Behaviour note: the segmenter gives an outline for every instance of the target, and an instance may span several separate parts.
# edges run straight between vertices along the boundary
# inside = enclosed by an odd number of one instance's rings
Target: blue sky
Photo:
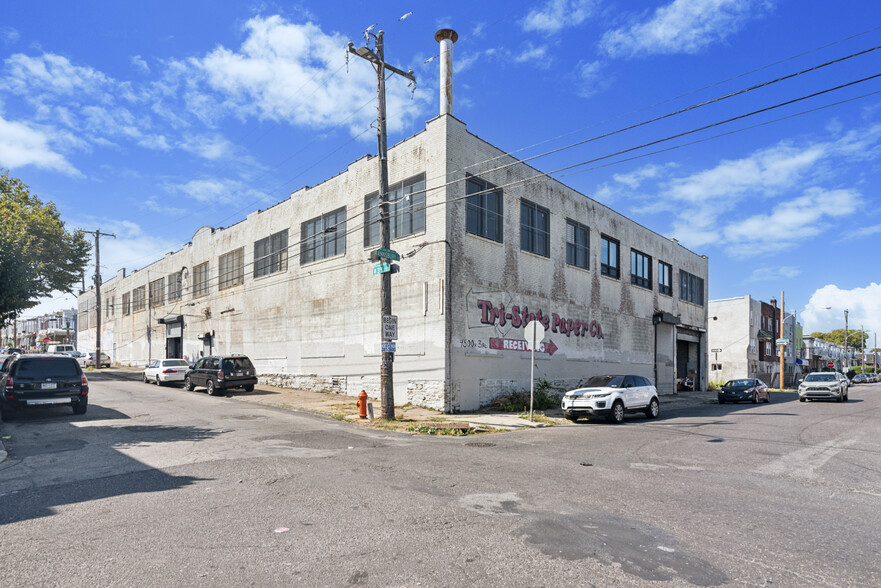
[[[454,113],[473,133],[522,158],[572,146],[530,162],[544,172],[597,160],[553,175],[581,192],[710,258],[710,299],[750,295],[767,301],[785,291],[787,310],[795,309],[808,331],[842,328],[847,307],[852,327],[881,332],[881,195],[881,77],[728,122],[722,122],[881,73],[881,49],[773,83],[768,82],[881,46],[881,3],[866,0],[831,3],[821,0],[557,0],[538,2],[227,2],[140,2],[58,1],[4,2],[0,29],[0,163],[44,200],[54,201],[69,226],[117,233],[117,240],[102,239],[102,273],[109,278],[121,267],[137,269],[184,245],[201,225],[227,226],[307,185],[317,184],[362,155],[375,152],[375,73],[363,60],[345,60],[347,41],[364,44],[363,30],[375,23],[385,31],[386,61],[416,72],[416,92],[396,78],[388,86],[389,145],[420,131],[438,112],[437,29],[450,27],[460,34],[454,49]],[[755,86],[760,87],[594,141],[590,139]],[[28,313],[73,306],[72,297],[57,296]],[[690,133],[640,149],[634,148],[684,133]]]

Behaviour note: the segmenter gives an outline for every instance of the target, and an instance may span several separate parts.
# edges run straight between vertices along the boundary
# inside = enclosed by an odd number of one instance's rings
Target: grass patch
[[[544,410],[559,407],[564,390],[554,386],[544,379],[540,379],[536,384],[533,395],[533,410]],[[530,405],[530,390],[523,390],[500,395],[494,398],[489,408],[502,412],[528,412]]]
[[[450,436],[464,436],[473,434],[470,428],[463,428],[456,426],[443,426],[427,423],[412,423],[407,426],[407,432],[414,432],[422,434]]]
[[[555,425],[557,421],[553,418],[549,417],[543,412],[533,410],[533,422],[537,422],[542,423],[548,425]],[[526,420],[529,420],[529,414],[528,410],[519,414],[519,418]]]
[[[725,382],[717,381],[709,381],[707,385],[707,391],[717,391],[721,388],[724,383]]]

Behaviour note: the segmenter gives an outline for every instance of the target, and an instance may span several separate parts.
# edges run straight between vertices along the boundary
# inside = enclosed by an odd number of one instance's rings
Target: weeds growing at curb
[[[544,410],[559,407],[563,389],[554,386],[546,380],[541,379],[536,383],[533,395],[533,410]],[[490,406],[491,409],[503,412],[520,412],[529,410],[530,400],[530,390],[523,390],[500,395],[494,398]]]
[[[537,422],[542,423],[548,425],[556,425],[556,420],[548,416],[543,412],[533,410],[533,422]],[[519,418],[526,420],[529,420],[529,412],[528,410],[519,414]]]
[[[446,427],[423,423],[411,423],[406,430],[410,432],[433,435],[462,436],[473,434],[470,428],[450,427]]]

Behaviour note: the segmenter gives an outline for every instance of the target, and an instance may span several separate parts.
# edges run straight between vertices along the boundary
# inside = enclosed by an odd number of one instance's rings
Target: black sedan
[[[761,400],[766,403],[770,402],[770,394],[768,386],[758,379],[751,379],[742,379],[730,380],[723,385],[718,392],[718,402],[721,404],[728,402],[736,403],[742,401],[750,401],[755,404]]]

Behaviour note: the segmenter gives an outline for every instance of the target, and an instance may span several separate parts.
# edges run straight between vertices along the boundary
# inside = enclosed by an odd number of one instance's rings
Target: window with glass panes
[[[408,235],[425,231],[425,174],[421,174],[392,185],[389,190],[388,206],[390,239],[394,239]],[[374,193],[365,197],[365,219],[364,242],[365,246],[374,245],[380,243],[380,222],[379,193]]]
[[[490,239],[499,242],[503,242],[502,205],[502,191],[494,186],[475,176],[468,176],[466,180],[466,194],[470,195],[466,198],[466,232]]]
[[[122,294],[122,315],[131,315],[131,292]]]
[[[589,269],[589,239],[590,233],[589,228],[571,219],[567,219],[566,236],[567,250],[566,248],[567,264],[583,268],[584,269]]]
[[[165,288],[165,278],[159,278],[159,279],[151,281],[149,285],[149,303],[151,307],[163,305],[164,304]]]
[[[699,305],[703,305],[704,301],[704,283],[703,279],[680,269],[680,299]]]
[[[242,247],[219,256],[218,261],[218,289],[223,290],[243,283],[244,279],[244,248]]]
[[[616,279],[620,277],[620,266],[619,241],[607,236],[601,235],[601,272],[602,274]]]
[[[659,260],[658,265],[658,280],[659,288],[658,286],[659,293],[672,296],[672,266]]]
[[[631,248],[631,280],[632,284],[645,288],[651,288],[651,266],[652,260],[650,256]]]
[[[193,295],[194,297],[207,295],[209,291],[209,262],[205,262],[195,266],[193,270]]]
[[[344,207],[302,223],[301,224],[301,243],[300,264],[303,264],[345,254],[346,234],[346,209]]]
[[[132,290],[132,308],[133,312],[136,312],[144,310],[146,306],[146,286],[141,286]]]
[[[288,230],[284,229],[254,243],[254,268],[253,273],[256,278],[287,270],[288,248]]]
[[[170,274],[166,277],[167,289],[167,298],[169,302],[179,300],[181,299],[182,287],[182,281],[181,272],[175,272]]]
[[[549,210],[526,200],[521,200],[521,249],[530,252],[547,257],[549,257],[549,225],[550,215]]]

